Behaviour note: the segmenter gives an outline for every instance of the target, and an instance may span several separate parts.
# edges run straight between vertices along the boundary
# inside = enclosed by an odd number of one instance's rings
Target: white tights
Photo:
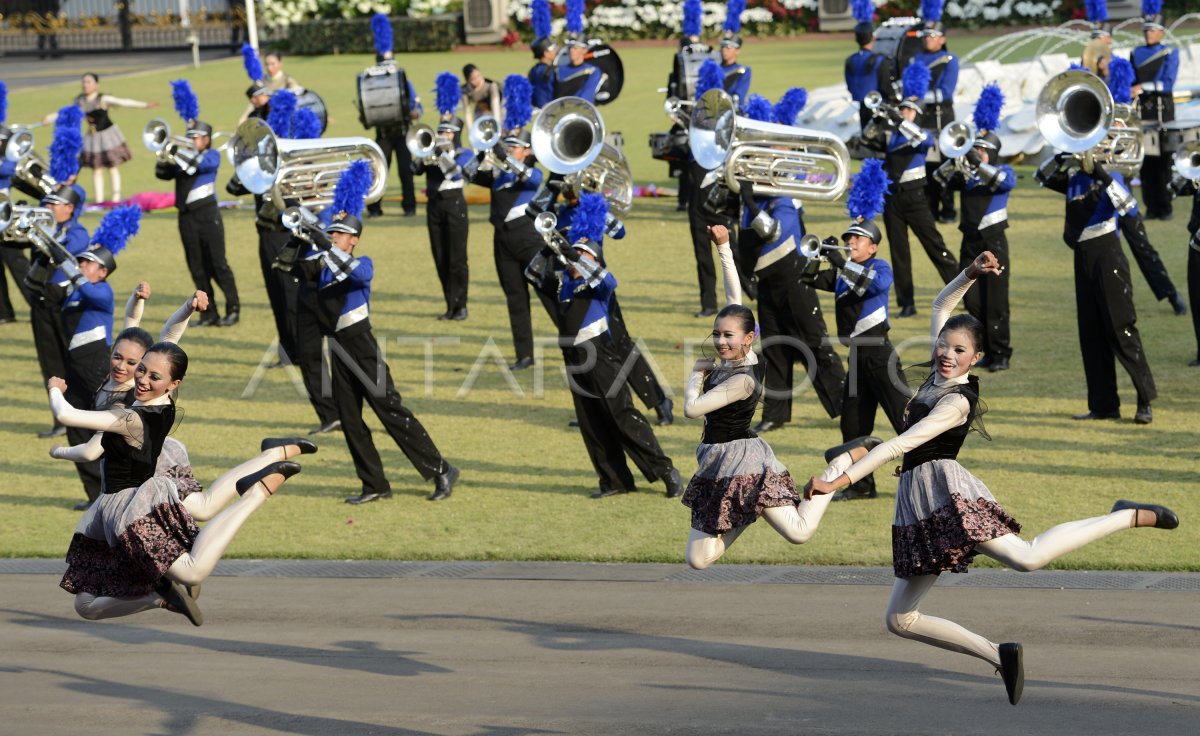
[[[118,168],[114,167],[112,168],[97,168],[93,170],[93,202],[99,202],[110,201],[121,202],[121,196],[122,184],[121,175]],[[104,174],[107,170],[110,174],[112,185],[112,195],[111,200],[106,200],[104,196]]]
[[[762,518],[787,541],[796,544],[802,544],[810,540],[815,533],[834,494],[820,494],[802,501],[798,505],[767,508],[763,510]],[[715,536],[691,528],[687,545],[686,558],[690,567],[700,570],[705,569],[718,560],[748,526],[746,525]],[[821,476],[822,480],[831,481],[841,475],[852,463],[849,454],[843,454],[830,463]]]
[[[931,574],[895,580],[884,619],[888,630],[902,637],[920,641],[941,648],[978,657],[999,668],[998,645],[950,621],[922,614],[918,609],[920,602],[936,582],[938,576]],[[1055,559],[1103,537],[1131,526],[1136,510],[1121,510],[1103,516],[1069,522],[1054,527],[1028,542],[1011,533],[977,545],[977,550],[1015,570],[1025,572],[1039,569]]]
[[[242,498],[237,498],[236,481],[261,469],[271,463],[285,459],[284,448],[273,448],[221,475],[205,492],[190,494],[182,503],[196,521],[208,521],[194,541],[191,551],[178,558],[166,572],[166,577],[181,584],[196,585],[208,577],[246,519],[266,501],[267,495],[261,487],[250,488]],[[163,599],[156,592],[133,598],[119,598],[93,595],[81,592],[75,596],[75,610],[82,618],[93,620],[120,617],[162,607]],[[236,503],[228,505],[236,497]]]

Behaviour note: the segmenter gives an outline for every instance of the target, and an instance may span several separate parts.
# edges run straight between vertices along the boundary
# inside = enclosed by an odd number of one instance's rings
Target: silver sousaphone
[[[633,192],[632,173],[626,158],[620,150],[605,141],[605,128],[603,120],[596,108],[581,98],[565,97],[553,101],[545,106],[534,121],[531,133],[531,146],[535,157],[553,173],[564,176],[565,181],[577,190],[598,193],[605,197],[612,212],[625,215],[632,206]]]

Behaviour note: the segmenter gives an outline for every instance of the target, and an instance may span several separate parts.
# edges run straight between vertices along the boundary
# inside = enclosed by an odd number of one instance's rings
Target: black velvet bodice
[[[758,436],[750,429],[763,389],[763,364],[741,366],[734,368],[718,368],[709,372],[704,381],[704,391],[707,392],[731,377],[740,374],[750,375],[755,380],[755,389],[750,396],[713,411],[705,415],[705,423],[702,444],[716,444],[741,439],[750,439]]]
[[[152,406],[134,406],[129,409],[137,413],[143,425],[143,441],[139,447],[128,443],[123,435],[113,432],[104,432],[102,439],[103,454],[103,493],[116,493],[129,488],[136,488],[154,476],[158,458],[175,418],[175,407],[173,403]]]
[[[908,471],[924,463],[939,459],[955,459],[971,427],[971,423],[976,414],[979,396],[979,383],[976,377],[970,376],[966,384],[958,384],[939,390],[932,387],[932,376],[906,406],[904,424],[906,430],[927,416],[942,397],[950,393],[960,393],[967,399],[970,409],[967,421],[937,436],[904,455],[902,468],[902,472]]]

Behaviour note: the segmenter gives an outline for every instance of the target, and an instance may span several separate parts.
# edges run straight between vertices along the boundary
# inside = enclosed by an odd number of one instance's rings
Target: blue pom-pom
[[[847,202],[847,211],[852,219],[870,220],[883,211],[886,200],[887,191],[891,184],[881,159],[866,159],[860,172],[853,180]]]
[[[942,0],[922,0],[921,5],[921,15],[922,19],[928,22],[939,22],[942,18]]]
[[[726,18],[723,24],[723,30],[727,31],[733,34],[739,33],[741,26],[741,15],[746,6],[746,0],[728,0],[727,5],[727,13]]]
[[[172,89],[172,94],[175,110],[186,123],[199,119],[200,112],[198,99],[192,90],[187,80],[174,80],[170,82]]]
[[[699,100],[704,93],[712,89],[724,89],[724,73],[718,63],[712,59],[707,59],[702,64],[697,74],[697,80],[695,90],[695,99]]]
[[[851,4],[852,14],[856,21],[860,23],[873,21],[875,9],[873,0],[852,0]]]
[[[322,131],[321,122],[318,116],[313,110],[306,108],[299,108],[294,113],[291,123],[291,137],[295,139],[309,139],[320,138]]]
[[[136,205],[125,205],[110,210],[105,216],[93,234],[91,243],[105,247],[114,255],[124,249],[130,239],[138,233],[140,227],[141,209]]]
[[[458,77],[450,72],[442,72],[437,76],[435,85],[436,99],[436,108],[442,116],[451,114],[457,109],[461,96],[461,90]]]
[[[760,95],[752,93],[747,98],[743,106],[742,114],[746,117],[750,119],[762,122],[771,122],[773,115],[773,109],[769,100]]]
[[[995,131],[999,125],[999,117],[1005,101],[1004,96],[998,84],[993,82],[985,86],[977,102],[973,115],[973,121],[977,129],[983,131]]]
[[[1162,13],[1163,0],[1143,0],[1142,5],[1142,16],[1154,16]]]
[[[383,13],[377,13],[372,16],[370,24],[374,40],[374,46],[377,54],[382,55],[392,51],[393,47],[393,30],[387,15]]]
[[[7,108],[7,85],[2,81],[0,81],[0,125],[6,120]]]
[[[241,48],[241,52],[243,59],[244,68],[251,81],[256,81],[263,80],[263,69],[256,50],[248,43],[244,43]]]
[[[1107,0],[1086,0],[1085,5],[1087,20],[1094,22],[1108,21]]]
[[[1107,83],[1115,103],[1122,104],[1132,104],[1131,87],[1135,79],[1135,71],[1131,63],[1123,57],[1113,56],[1109,64],[1109,74]]]
[[[508,130],[514,130],[524,127],[529,121],[532,116],[531,100],[532,96],[532,86],[527,77],[516,74],[506,76],[503,85],[503,100],[504,114],[503,127]]]
[[[358,159],[351,163],[339,178],[334,191],[333,201],[329,211],[335,213],[343,211],[355,216],[359,216],[364,208],[364,200],[373,183],[373,174],[370,166],[366,160]]]
[[[775,105],[773,111],[774,122],[786,125],[795,125],[797,117],[807,103],[807,93],[804,88],[796,87],[786,91]]]
[[[84,115],[82,109],[74,103],[59,110],[55,123],[53,139],[49,149],[50,159],[49,163],[50,175],[54,180],[61,183],[69,179],[79,171],[79,156],[83,146],[81,127]]]
[[[929,69],[924,63],[914,60],[905,69],[902,76],[902,93],[905,98],[913,97],[923,100],[928,90],[931,79],[931,73]]]
[[[595,193],[583,193],[580,197],[568,235],[570,242],[575,243],[585,238],[596,243],[601,242],[604,234],[608,210],[608,203],[602,194]]]
[[[569,33],[582,33],[585,7],[585,0],[566,0],[566,28]]]
[[[703,12],[701,0],[685,0],[683,8],[683,13],[682,32],[684,36],[699,36],[702,31],[702,22]]]
[[[534,39],[548,38],[552,32],[552,26],[551,13],[548,0],[534,0],[531,4],[531,15],[530,20],[533,31]]]
[[[291,131],[292,117],[297,107],[297,98],[294,92],[284,89],[276,92],[272,95],[269,105],[269,110],[266,122],[277,136],[284,138],[292,138]]]

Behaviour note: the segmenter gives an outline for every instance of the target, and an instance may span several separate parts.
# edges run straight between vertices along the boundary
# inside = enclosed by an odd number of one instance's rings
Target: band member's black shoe
[[[292,437],[290,438],[264,438],[260,444],[260,452],[264,452],[269,449],[277,447],[283,447],[289,445],[295,445],[299,447],[301,454],[312,454],[318,452],[318,446],[310,440],[298,437]]]
[[[1188,308],[1186,303],[1180,294],[1176,291],[1168,298],[1176,316],[1182,316],[1187,314]]]
[[[89,500],[76,503],[73,508],[76,511],[87,511],[92,505],[94,501]]]
[[[451,319],[453,312],[450,310],[448,310],[442,314],[437,316],[437,320],[447,320]]]
[[[56,424],[51,429],[37,433],[37,437],[44,439],[60,437],[66,434],[67,430],[65,426],[60,424]]]
[[[198,627],[203,624],[203,615],[195,600],[183,586],[164,577],[156,586],[156,592],[166,601],[168,609],[186,616],[193,625]]]
[[[780,429],[784,427],[786,423],[784,422],[776,422],[768,420],[762,420],[756,425],[754,427],[752,431],[757,435],[759,435]]]
[[[996,372],[1008,370],[1010,366],[1008,357],[999,357],[994,359],[988,367],[989,372]]]
[[[918,313],[914,305],[906,305],[901,308],[898,317],[901,318],[907,318],[915,316]]]
[[[668,426],[673,424],[673,401],[669,398],[665,398],[655,409],[657,417],[656,426]]]
[[[1121,417],[1119,410],[1105,412],[1098,412],[1092,411],[1082,414],[1073,415],[1072,419],[1081,421],[1096,420],[1119,420]]]
[[[235,325],[239,322],[240,316],[239,310],[235,309],[228,312],[225,317],[219,321],[219,325],[223,327],[231,327]]]
[[[509,365],[509,370],[514,371],[523,370],[530,367],[534,364],[534,358],[527,356],[518,359],[517,361]]]
[[[369,493],[365,492],[358,496],[346,498],[345,503],[356,505],[373,502],[378,500],[392,498],[392,491],[389,490],[381,493]]]
[[[1138,424],[1150,424],[1153,420],[1152,408],[1149,402],[1138,402],[1134,420],[1134,422]]]
[[[828,449],[824,454],[824,458],[827,463],[831,462],[837,457],[858,447],[864,447],[869,451],[883,442],[880,438],[873,436],[864,436],[853,439],[842,444]]]
[[[454,311],[454,312],[450,317],[451,320],[456,321],[465,321],[468,317],[468,311],[466,307],[462,307]]]
[[[614,488],[604,481],[600,482],[599,490],[591,494],[589,498],[596,499],[600,499],[634,492],[635,488]]]
[[[1006,688],[1010,704],[1016,705],[1022,696],[1024,676],[1023,669],[1023,653],[1021,643],[1013,643],[1003,643],[999,645],[999,652],[1001,665],[1000,672]]]
[[[279,474],[283,476],[285,480],[301,472],[302,468],[298,463],[287,461],[281,461],[268,464],[263,468],[251,474],[238,479],[236,483],[236,488],[239,495],[244,495],[244,493],[270,475]],[[268,495],[272,495],[275,491],[268,491]]]
[[[309,431],[308,435],[321,434],[336,431],[341,429],[341,420],[333,420]]]
[[[676,498],[682,496],[685,489],[680,475],[677,469],[673,468],[662,477],[666,488],[665,494],[667,498]]]
[[[430,501],[437,501],[444,500],[450,497],[454,486],[459,478],[460,471],[455,466],[448,466],[447,471],[435,478],[435,490],[426,499]]]
[[[694,317],[701,318],[715,316],[719,311],[715,308],[703,308],[698,311],[694,313]]]
[[[1148,510],[1155,513],[1156,519],[1153,527],[1168,530],[1178,528],[1179,520],[1177,514],[1169,508],[1160,505],[1139,503],[1127,500],[1120,500],[1114,503],[1110,513],[1125,509],[1142,510]]]

